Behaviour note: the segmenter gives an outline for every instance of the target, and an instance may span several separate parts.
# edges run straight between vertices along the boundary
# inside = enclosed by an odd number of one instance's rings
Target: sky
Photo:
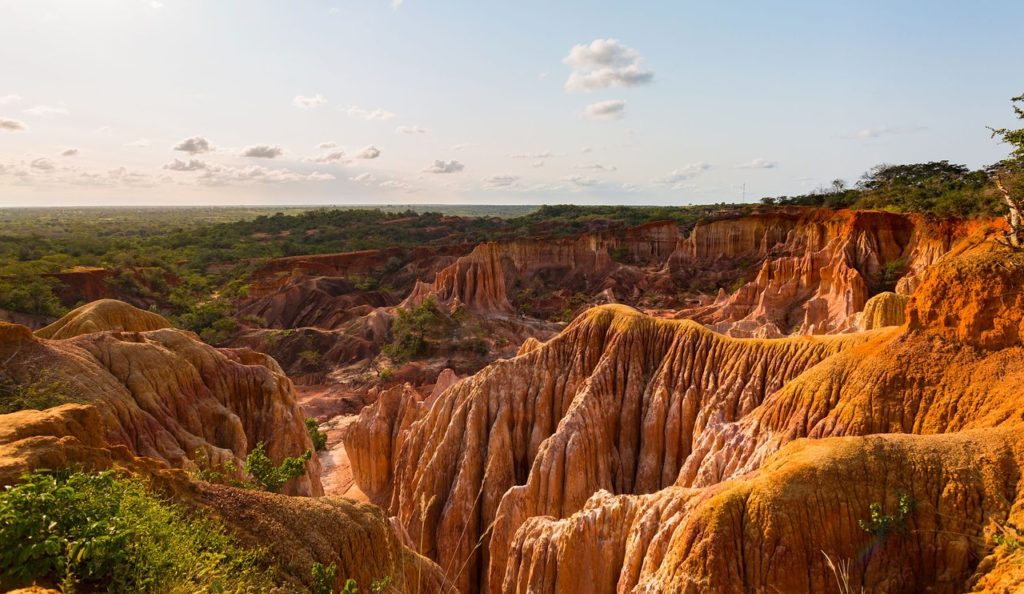
[[[991,139],[985,126],[1014,125],[1009,98],[1024,92],[1024,40],[1006,24],[1024,22],[1024,3],[1018,0],[936,1],[703,1],[249,0],[0,0],[0,206],[478,203],[701,204],[805,193],[839,178],[852,182],[873,165],[947,159],[976,167],[999,160],[1008,151]]]

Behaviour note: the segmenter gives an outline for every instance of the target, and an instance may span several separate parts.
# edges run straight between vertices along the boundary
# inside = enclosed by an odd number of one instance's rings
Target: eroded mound
[[[89,333],[109,331],[143,332],[171,327],[171,323],[159,314],[137,308],[129,304],[113,299],[102,299],[82,306],[70,312],[53,323],[37,331],[36,335],[42,338],[53,339],[65,339]]]
[[[193,334],[170,328],[139,332],[92,332],[60,340],[42,339],[15,325],[0,326],[0,360],[4,360],[4,379],[18,389],[28,390],[48,406],[65,400],[93,404],[103,422],[91,428],[95,438],[113,446],[125,446],[132,454],[160,460],[175,468],[193,469],[198,455],[217,467],[231,461],[239,470],[255,444],[264,441],[268,455],[277,463],[289,456],[298,456],[313,448],[290,381],[270,357],[247,350],[216,349],[199,341]],[[286,485],[286,492],[309,495],[322,494],[316,456],[307,463],[305,474]],[[114,306],[112,311],[123,312],[127,307]],[[105,306],[94,309],[107,313],[112,310]]]

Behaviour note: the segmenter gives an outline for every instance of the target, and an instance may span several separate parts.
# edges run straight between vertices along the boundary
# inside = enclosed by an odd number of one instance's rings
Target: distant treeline
[[[808,194],[793,196],[765,197],[761,202],[767,205],[798,205],[861,209],[881,209],[907,213],[918,213],[943,217],[1003,216],[1006,207],[987,170],[972,170],[967,167],[944,160],[917,164],[898,165],[882,164],[870,169],[852,186],[842,179],[835,180],[827,187],[820,188]]]

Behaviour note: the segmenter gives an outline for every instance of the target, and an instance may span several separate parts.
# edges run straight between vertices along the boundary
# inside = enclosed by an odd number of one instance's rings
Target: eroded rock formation
[[[170,328],[139,332],[116,329],[136,322],[109,312],[130,313],[129,306],[105,304],[75,312],[55,324],[55,335],[70,334],[70,338],[55,340],[36,337],[25,327],[0,323],[0,353],[5,377],[19,385],[33,385],[40,391],[93,405],[102,419],[101,439],[112,446],[125,446],[132,454],[161,460],[176,468],[193,468],[197,450],[215,466],[231,461],[240,469],[248,452],[259,442],[265,442],[269,457],[278,462],[287,456],[297,456],[312,448],[301,409],[296,404],[292,384],[270,357],[245,349],[216,349],[199,341],[193,334]],[[292,494],[321,495],[318,463],[315,457],[307,465],[307,474],[290,482],[285,489]],[[143,317],[137,322],[146,325],[159,320]]]
[[[618,305],[593,309],[548,343],[530,343],[513,359],[500,361],[447,389],[429,406],[399,392],[364,411],[346,438],[356,476],[389,500],[388,508],[423,553],[436,560],[462,592],[642,592],[833,591],[836,583],[825,556],[850,561],[854,582],[874,592],[959,592],[976,584],[1007,583],[1008,555],[995,551],[985,532],[995,523],[1022,521],[1018,479],[1024,452],[1015,436],[1021,428],[1020,389],[1024,375],[1022,335],[1024,260],[984,243],[918,269],[917,287],[906,308],[906,325],[835,336],[767,340],[726,338],[691,322],[655,320]],[[871,534],[860,526],[873,502],[892,510],[901,494],[916,503],[898,533]],[[906,241],[869,234],[842,248],[857,253],[914,253],[912,230]],[[737,250],[736,245],[716,245],[712,250]]]

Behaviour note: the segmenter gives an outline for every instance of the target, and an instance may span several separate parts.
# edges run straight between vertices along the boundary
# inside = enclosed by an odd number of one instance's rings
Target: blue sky
[[[587,2],[392,0],[0,0],[0,52],[7,58],[0,81],[0,206],[73,204],[558,203],[683,204],[741,200],[745,183],[747,199],[806,192],[837,177],[853,180],[874,164],[947,159],[976,167],[999,159],[1006,151],[989,138],[984,126],[1013,124],[1009,98],[1024,91],[1023,42],[1008,24],[1024,22],[1024,2]]]

